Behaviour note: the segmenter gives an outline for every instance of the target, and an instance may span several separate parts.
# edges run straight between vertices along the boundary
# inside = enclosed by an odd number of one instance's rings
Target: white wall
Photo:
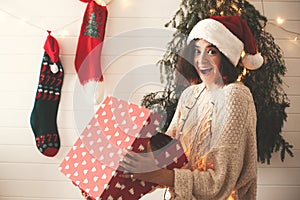
[[[21,200],[40,199],[49,200],[82,199],[81,194],[66,177],[58,171],[57,167],[78,137],[77,125],[74,119],[74,110],[80,109],[77,104],[73,102],[73,91],[78,92],[77,79],[73,65],[75,51],[83,14],[86,4],[79,1],[67,0],[61,1],[57,0],[47,1],[30,0],[26,1],[16,0],[4,1],[0,2],[0,22],[1,26],[0,37],[0,90],[1,94],[0,107],[0,200],[7,200],[16,199]],[[169,31],[163,26],[173,16],[179,5],[180,0],[151,0],[113,0],[108,7],[109,15],[107,23],[106,41],[111,41],[103,53],[104,70],[105,82],[99,86],[104,95],[112,95],[138,103],[142,95],[148,93],[151,88],[161,88],[159,81],[159,69],[153,65],[160,59],[165,47],[171,36]],[[298,87],[300,83],[300,53],[299,41],[292,41],[293,35],[289,34],[274,26],[268,26],[268,30],[272,32],[283,51],[288,71],[284,78],[286,91],[291,101],[291,107],[287,109],[288,119],[284,127],[284,135],[287,140],[294,145],[294,158],[287,157],[285,162],[281,163],[278,155],[274,155],[270,166],[264,165],[259,165],[259,177],[258,200],[279,200],[284,199],[295,200],[300,197],[300,93]],[[53,30],[53,36],[57,38],[60,44],[61,56],[62,63],[65,70],[65,78],[58,117],[58,125],[62,146],[57,156],[53,158],[48,158],[40,154],[36,148],[33,133],[30,128],[29,117],[33,106],[47,29]],[[287,29],[300,32],[299,0],[295,1],[279,0],[265,0],[264,6],[265,14],[271,22],[279,15],[287,20],[284,25]],[[260,1],[253,0],[254,5],[262,12],[262,7]],[[123,46],[129,47],[130,52],[119,53]],[[157,196],[147,199],[162,199],[162,193]],[[63,33],[64,29],[70,33],[66,37]],[[129,46],[132,42],[136,46]],[[23,23],[22,18],[28,21]]]

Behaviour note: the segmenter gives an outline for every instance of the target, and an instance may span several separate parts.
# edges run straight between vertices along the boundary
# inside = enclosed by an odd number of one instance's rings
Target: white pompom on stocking
[[[56,74],[59,70],[57,65],[56,64],[55,62],[54,64],[50,65],[51,72],[54,74]]]

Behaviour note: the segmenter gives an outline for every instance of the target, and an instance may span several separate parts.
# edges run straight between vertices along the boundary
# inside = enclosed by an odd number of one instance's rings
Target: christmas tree
[[[285,110],[289,105],[289,101],[285,92],[282,87],[282,76],[285,75],[286,69],[281,50],[279,46],[275,43],[272,35],[264,30],[267,23],[267,18],[259,13],[252,4],[243,0],[182,0],[180,7],[173,18],[166,24],[166,27],[172,27],[176,29],[172,39],[168,44],[168,48],[164,56],[159,62],[161,69],[161,75],[166,84],[164,91],[160,91],[148,94],[142,99],[142,106],[155,110],[165,116],[165,122],[161,131],[166,131],[174,114],[180,93],[188,86],[177,81],[175,67],[178,60],[178,56],[186,41],[186,37],[197,22],[205,18],[216,15],[221,15],[225,16],[232,15],[238,15],[246,20],[256,40],[258,46],[258,50],[264,57],[265,61],[263,65],[260,69],[253,71],[244,71],[244,84],[249,87],[252,92],[257,112],[257,137],[258,159],[261,163],[267,162],[269,164],[273,153],[280,150],[282,162],[287,152],[291,157],[293,154],[291,150],[292,146],[281,135],[283,125],[287,118]],[[191,76],[189,80],[196,78]]]
[[[96,14],[93,12],[92,14],[91,12],[90,18],[88,22],[88,26],[86,26],[86,32],[85,30],[84,34],[90,36],[92,38],[100,38],[98,34],[99,34],[99,29],[97,28],[98,26],[96,18]]]

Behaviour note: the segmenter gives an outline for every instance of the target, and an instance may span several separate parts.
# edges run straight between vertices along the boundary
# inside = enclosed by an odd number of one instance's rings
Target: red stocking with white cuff
[[[74,62],[76,71],[81,85],[84,85],[89,82],[96,82],[103,81],[103,76],[101,66],[101,54],[105,32],[106,23],[107,19],[108,12],[106,6],[99,5],[93,0],[79,0],[88,3],[84,15],[80,33],[78,40],[77,48]]]

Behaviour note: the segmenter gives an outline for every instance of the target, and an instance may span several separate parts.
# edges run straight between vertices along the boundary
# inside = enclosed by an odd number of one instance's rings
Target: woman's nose
[[[208,55],[207,57],[206,53],[200,53],[202,54],[198,55],[197,60],[200,65],[204,65],[209,63],[208,60]]]

